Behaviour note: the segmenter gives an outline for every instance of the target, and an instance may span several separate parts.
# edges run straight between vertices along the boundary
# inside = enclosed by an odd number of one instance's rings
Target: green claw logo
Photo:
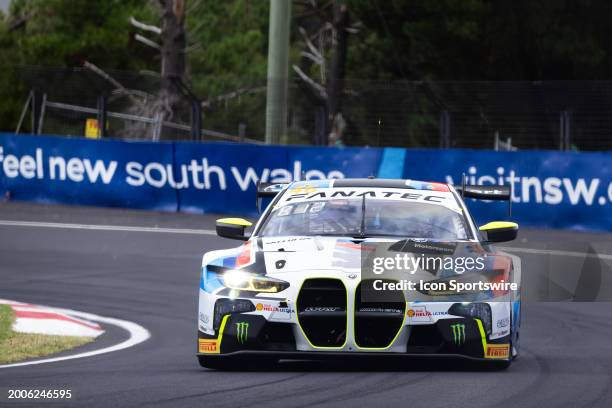
[[[456,324],[449,326],[452,328],[453,336],[454,343],[458,346],[464,343],[466,339],[465,334],[465,325],[463,324]]]
[[[246,341],[248,337],[248,333],[249,323],[247,322],[238,322],[240,323],[236,323],[237,329],[236,328],[237,335],[237,339],[239,343],[244,344]]]

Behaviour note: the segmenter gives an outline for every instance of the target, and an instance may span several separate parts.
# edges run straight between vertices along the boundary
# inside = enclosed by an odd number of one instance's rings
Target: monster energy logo
[[[466,339],[465,334],[465,325],[463,324],[455,324],[450,326],[452,328],[453,336],[453,340],[456,345],[460,345],[464,343]]]
[[[249,322],[240,322],[236,323],[237,329],[236,328],[237,335],[237,339],[239,343],[243,344],[246,342],[248,335]]]

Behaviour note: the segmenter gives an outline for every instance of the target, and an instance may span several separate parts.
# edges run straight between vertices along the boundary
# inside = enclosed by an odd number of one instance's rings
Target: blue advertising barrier
[[[255,216],[255,185],[258,180],[284,182],[299,178],[310,179],[355,177],[404,178],[460,184],[463,172],[467,175],[469,184],[511,184],[513,189],[512,219],[525,226],[612,231],[612,152],[598,153],[583,153],[540,151],[496,152],[480,150],[439,150],[388,148],[342,148],[250,145],[227,143],[151,142],[132,142],[44,136],[31,136],[0,133],[0,193],[16,200],[148,209],[168,211],[205,212]],[[508,218],[507,203],[469,201],[468,205],[479,222]]]

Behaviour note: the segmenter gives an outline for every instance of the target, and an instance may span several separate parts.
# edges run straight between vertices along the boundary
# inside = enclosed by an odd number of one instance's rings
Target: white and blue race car
[[[267,196],[271,201],[255,226],[241,218],[218,219],[216,227],[218,236],[245,241],[240,247],[208,252],[203,256],[199,295],[197,355],[201,367],[222,369],[257,360],[341,358],[345,356],[454,357],[491,362],[506,368],[519,353],[521,264],[517,257],[496,250],[489,244],[515,239],[518,229],[517,224],[505,221],[492,222],[477,229],[463,199],[510,200],[511,192],[507,186],[461,186],[405,180],[360,179],[300,181],[286,184],[259,183],[258,201]]]

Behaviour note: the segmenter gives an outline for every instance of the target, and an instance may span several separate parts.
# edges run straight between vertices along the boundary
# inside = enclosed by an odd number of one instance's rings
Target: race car
[[[270,201],[256,225],[242,218],[217,219],[216,230],[218,236],[245,241],[239,247],[208,252],[203,256],[199,290],[197,356],[200,366],[218,369],[235,368],[246,362],[288,359],[319,359],[366,356],[459,358],[486,362],[506,368],[519,354],[521,264],[518,257],[497,250],[490,244],[516,239],[519,225],[508,221],[492,222],[477,228],[463,199],[511,200],[509,186],[455,186],[442,183],[368,178],[300,181],[289,183],[259,183],[256,202]]]

